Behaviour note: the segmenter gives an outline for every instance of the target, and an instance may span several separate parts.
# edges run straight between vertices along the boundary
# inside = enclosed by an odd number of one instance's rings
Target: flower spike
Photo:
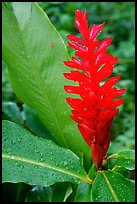
[[[120,96],[125,93],[126,88],[118,89],[114,86],[120,78],[120,74],[117,76],[109,78],[112,74],[114,66],[118,62],[118,57],[114,57],[106,52],[107,47],[112,43],[112,37],[106,39],[101,42],[96,39],[98,34],[102,29],[105,23],[103,23],[97,26],[95,24],[88,28],[87,12],[85,10],[83,13],[79,10],[75,10],[76,17],[74,20],[75,25],[81,34],[83,39],[80,38],[73,35],[68,35],[67,38],[71,41],[67,43],[71,48],[75,49],[75,56],[77,57],[72,57],[72,60],[63,62],[68,67],[75,69],[68,73],[64,73],[64,77],[69,80],[73,80],[79,84],[75,86],[65,85],[64,87],[65,91],[69,93],[78,94],[81,98],[74,98],[68,97],[66,100],[68,104],[72,107],[72,111],[71,119],[75,121],[78,125],[78,128],[82,136],[92,150],[92,158],[94,163],[97,168],[100,168],[103,160],[106,156],[107,151],[110,143],[110,130],[113,118],[115,117],[119,110],[118,108],[123,102],[123,98],[115,98]],[[107,79],[102,85],[99,83],[106,79]]]

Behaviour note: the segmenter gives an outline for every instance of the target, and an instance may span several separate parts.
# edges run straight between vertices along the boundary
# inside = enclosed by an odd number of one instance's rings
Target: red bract
[[[127,89],[118,89],[113,85],[120,79],[120,73],[118,76],[112,77],[103,82],[102,86],[101,81],[111,76],[114,66],[118,62],[118,57],[114,57],[110,54],[108,54],[106,48],[110,45],[112,41],[112,37],[111,37],[100,42],[100,41],[96,39],[97,36],[104,26],[104,22],[98,26],[94,25],[88,28],[87,12],[85,11],[82,13],[79,9],[76,12],[76,17],[74,21],[75,24],[82,36],[83,40],[73,35],[66,36],[70,41],[68,45],[76,50],[75,55],[78,57],[72,57],[72,60],[63,62],[68,67],[74,68],[74,70],[69,73],[64,73],[65,79],[72,80],[79,84],[75,86],[64,86],[65,91],[69,93],[81,95],[79,98],[71,98],[69,97],[66,99],[69,105],[73,108],[71,117],[74,121],[78,123],[78,128],[80,132],[84,139],[92,150],[92,157],[93,161],[97,168],[101,167],[102,161],[105,156],[109,146],[110,142],[110,129],[113,118],[117,114],[119,109],[117,107],[123,103],[123,98],[115,100],[115,98],[123,94]]]

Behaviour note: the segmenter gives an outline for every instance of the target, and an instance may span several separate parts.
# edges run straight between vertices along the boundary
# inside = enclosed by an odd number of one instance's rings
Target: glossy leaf
[[[73,202],[90,202],[91,200],[91,191],[92,185],[88,184],[84,182],[82,182],[78,185]]]
[[[134,176],[134,170],[130,171],[132,170],[129,171],[127,168],[119,166],[116,166],[111,170],[117,172],[123,175],[123,177],[130,179],[135,179]]]
[[[133,150],[124,150],[126,151],[122,151],[115,154],[110,155],[108,158],[108,162],[112,160],[113,165],[114,169],[116,167],[123,167],[129,170],[134,170],[135,168],[135,151]]]
[[[33,2],[28,4],[21,2],[13,2],[14,14],[4,5],[3,7],[2,18],[3,19],[2,26],[2,44],[3,58],[8,66],[9,77],[13,89],[20,100],[21,100],[35,111],[46,127],[55,139],[58,144],[72,150],[76,153],[80,151],[84,152],[86,160],[86,166],[90,166],[91,158],[90,149],[78,131],[76,124],[70,119],[70,109],[65,100],[67,94],[65,92],[63,87],[66,82],[62,74],[68,70],[63,63],[63,61],[69,59],[67,51],[63,41],[59,34],[51,23],[48,17],[41,9],[38,4]],[[26,17],[24,17],[24,6],[27,11]]]
[[[58,182],[68,181],[74,183],[79,183],[81,179],[86,182],[91,182],[80,163],[79,159],[74,153],[67,149],[58,146],[50,140],[47,140],[43,138],[35,136],[21,126],[9,121],[3,121],[2,126],[3,148],[2,146],[3,155],[2,153],[3,161],[3,169],[2,182],[11,182],[15,183],[20,182],[24,182],[31,185],[35,185],[46,186],[51,185]]]
[[[134,202],[135,200],[135,187],[134,183],[130,180],[125,178],[120,174],[116,172],[106,171],[103,171],[99,172],[94,181],[92,189],[92,195],[93,201],[100,202]]]
[[[54,184],[53,188],[52,186],[53,190],[53,193],[51,198],[51,202],[65,202],[67,198],[72,192],[71,184],[67,182],[61,182],[63,183],[58,183]]]
[[[92,195],[91,193],[92,185],[86,184],[88,183],[81,182],[77,187],[75,190],[75,195],[73,199],[74,202],[91,202],[92,200]],[[93,180],[95,178],[96,172],[96,168],[94,164],[93,163],[88,173],[89,178]]]
[[[23,104],[23,111],[25,123],[25,126],[30,129],[33,133],[39,136],[44,137],[44,138],[53,140],[54,139],[50,134],[46,128],[42,123],[42,122],[39,118],[37,114],[30,108],[27,105]]]

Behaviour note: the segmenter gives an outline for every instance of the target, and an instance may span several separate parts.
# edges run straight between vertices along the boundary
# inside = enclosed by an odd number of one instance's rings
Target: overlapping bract
[[[86,142],[92,150],[92,157],[93,161],[98,169],[101,165],[102,161],[106,154],[110,141],[110,129],[113,118],[117,114],[119,109],[117,107],[123,103],[123,98],[117,99],[115,101],[115,98],[123,94],[127,89],[118,89],[113,85],[120,79],[120,75],[107,79],[101,86],[100,82],[109,77],[112,73],[114,65],[118,62],[118,57],[114,57],[110,54],[108,54],[106,48],[110,45],[112,41],[111,37],[100,42],[100,41],[96,39],[97,36],[104,26],[104,22],[98,26],[94,25],[88,28],[87,12],[85,11],[82,13],[79,9],[76,12],[76,17],[74,20],[75,24],[82,36],[83,40],[73,35],[66,36],[71,41],[68,42],[69,46],[75,49],[75,53],[76,57],[72,57],[72,60],[63,62],[68,67],[74,68],[74,70],[69,73],[64,73],[64,77],[69,80],[73,80],[79,84],[75,86],[70,86],[65,85],[64,88],[66,92],[80,95],[80,98],[71,98],[69,97],[66,99],[69,105],[73,108],[71,117],[74,121],[78,123],[78,128]]]

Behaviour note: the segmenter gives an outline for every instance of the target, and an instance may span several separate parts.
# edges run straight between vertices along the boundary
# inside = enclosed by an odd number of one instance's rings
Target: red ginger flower
[[[118,62],[118,57],[114,58],[112,55],[108,54],[106,48],[110,45],[112,41],[112,37],[106,39],[101,42],[95,38],[102,29],[105,23],[103,23],[97,26],[95,24],[88,29],[87,11],[82,12],[80,10],[76,10],[76,17],[74,20],[75,24],[82,36],[83,40],[73,35],[68,35],[67,37],[70,41],[68,45],[76,50],[75,55],[79,58],[73,57],[71,61],[66,61],[63,63],[67,66],[75,69],[69,73],[64,73],[65,78],[78,82],[78,86],[63,86],[66,92],[80,95],[80,98],[67,98],[66,100],[73,109],[71,118],[78,123],[78,128],[80,132],[84,139],[92,150],[92,157],[93,161],[97,168],[101,166],[103,158],[105,157],[110,143],[110,129],[113,118],[117,114],[119,110],[117,107],[123,103],[123,98],[115,100],[113,99],[125,93],[126,89],[118,89],[112,86],[120,79],[120,73],[118,76],[109,78],[101,86],[100,82],[105,79],[109,77],[112,73],[114,65]]]

